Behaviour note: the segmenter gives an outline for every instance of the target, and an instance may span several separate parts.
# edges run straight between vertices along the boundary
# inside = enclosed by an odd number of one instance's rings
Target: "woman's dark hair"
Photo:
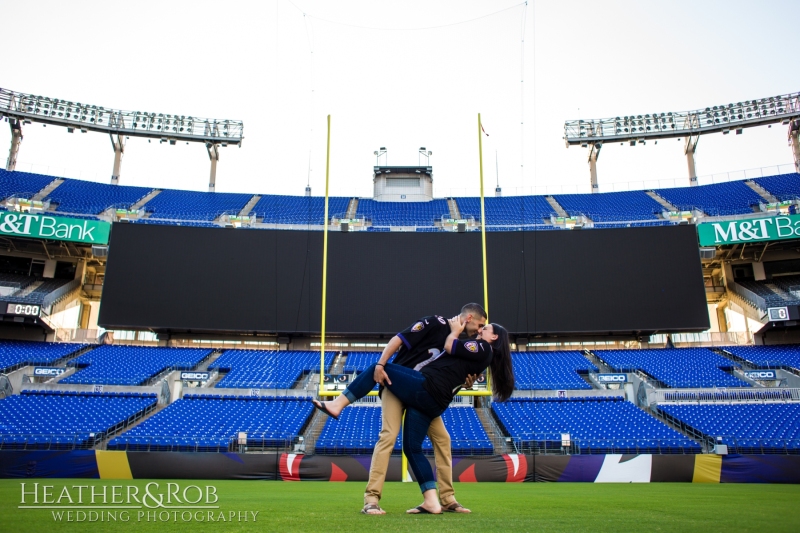
[[[491,324],[493,331],[498,337],[492,344],[493,354],[492,360],[490,364],[493,396],[496,401],[504,401],[511,397],[515,383],[513,370],[512,359],[510,351],[509,336],[507,330],[498,324],[493,323]]]

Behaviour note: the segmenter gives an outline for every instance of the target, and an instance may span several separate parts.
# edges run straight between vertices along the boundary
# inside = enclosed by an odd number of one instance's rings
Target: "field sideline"
[[[66,522],[66,514],[57,522],[49,509],[19,509],[22,481],[30,491],[35,483],[39,483],[40,505],[43,485],[52,485],[54,498],[66,487],[78,485],[106,486],[109,499],[113,485],[136,485],[143,491],[149,480],[130,480],[0,479],[0,532],[51,531],[125,531],[133,529],[140,531],[334,531],[358,530],[462,532],[467,528],[477,531],[690,531],[762,531],[767,523],[772,531],[795,530],[800,489],[799,485],[705,484],[477,483],[456,483],[456,493],[460,502],[474,511],[472,515],[408,516],[403,512],[421,501],[416,483],[387,483],[383,505],[387,512],[385,516],[364,516],[359,514],[364,483],[175,480],[182,487],[211,485],[216,488],[219,509],[198,511],[203,521],[182,521],[180,511],[159,511],[170,516],[164,521],[135,516],[150,510],[129,510],[129,522]],[[163,493],[169,480],[154,480]],[[206,520],[209,512],[216,519],[213,523]],[[33,503],[33,496],[28,495],[26,503]]]

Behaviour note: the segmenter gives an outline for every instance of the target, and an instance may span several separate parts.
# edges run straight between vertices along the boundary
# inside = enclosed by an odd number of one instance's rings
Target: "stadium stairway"
[[[603,373],[613,373],[614,371],[594,354],[590,351],[584,349],[583,355]],[[594,385],[590,380],[586,380],[591,384]]]
[[[775,203],[779,201],[779,200],[765,189],[759,184],[752,180],[748,180],[744,182],[744,183],[763,198],[769,203]]]
[[[355,197],[350,199],[348,206],[346,211],[345,218],[350,219],[354,219],[356,216],[358,205],[359,199]]]
[[[151,200],[163,191],[160,189],[154,189],[149,193],[135,203],[131,205],[131,210],[138,210],[140,209]]]
[[[742,310],[742,314],[754,321],[764,323],[766,309],[762,310],[754,303],[737,293],[729,287],[727,291],[728,300],[738,305]],[[736,285],[733,281],[731,284]]]
[[[547,202],[560,217],[570,217],[566,210],[559,204],[553,196],[548,196],[544,197]]]
[[[248,202],[240,211],[237,216],[248,216],[258,202],[262,196],[260,195],[254,195]]]
[[[653,191],[645,191],[646,194],[661,205],[668,211],[679,211],[679,209],[675,206],[659,195]]]
[[[494,454],[510,454],[517,453],[509,437],[498,422],[494,413],[489,407],[479,407],[475,406],[475,411],[489,439],[494,444]]]
[[[450,213],[450,218],[454,220],[460,220],[462,219],[460,211],[458,207],[457,203],[454,198],[448,198],[447,203]]]
[[[63,183],[65,180],[60,178],[56,178],[51,182],[44,188],[35,195],[33,196],[32,201],[41,201],[50,195],[50,193]]]
[[[677,422],[674,418],[668,416],[655,405],[650,409],[640,409],[649,415],[698,444],[702,448],[704,453],[710,453],[713,448],[714,443],[709,441],[700,433],[687,428],[686,424]]]
[[[93,448],[100,450],[106,450],[109,441],[126,433],[147,420],[169,406],[169,404],[163,404],[157,403],[154,408],[144,412],[140,417],[135,419],[119,430],[105,435],[103,439],[97,442]]]

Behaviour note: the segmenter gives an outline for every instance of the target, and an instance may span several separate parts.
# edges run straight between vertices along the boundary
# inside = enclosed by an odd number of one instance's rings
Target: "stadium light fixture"
[[[243,122],[239,120],[213,119],[182,115],[137,111],[128,111],[17,92],[0,88],[0,116],[12,122],[12,131],[15,127],[19,132],[18,139],[12,139],[12,149],[6,170],[14,170],[19,143],[22,138],[20,124],[40,123],[66,127],[68,132],[73,133],[76,128],[84,132],[91,131],[110,134],[115,151],[115,167],[111,183],[118,183],[119,161],[122,151],[123,139],[131,136],[148,138],[169,139],[172,145],[179,140],[204,143],[215,147],[223,143],[241,146],[243,139]],[[215,165],[212,161],[211,190],[215,179]]]
[[[719,105],[688,111],[652,113],[618,116],[611,118],[565,121],[563,138],[567,147],[577,145],[590,149],[590,169],[593,191],[595,190],[596,169],[593,165],[592,154],[601,142],[615,141],[623,143],[627,141],[634,147],[637,142],[644,144],[648,139],[686,138],[686,154],[689,172],[690,185],[697,185],[693,159],[699,136],[714,133],[729,134],[732,129],[740,136],[746,127],[766,126],[770,129],[773,124],[791,125],[792,120],[800,118],[800,92]],[[800,172],[800,143],[790,139],[795,166]],[[796,139],[798,132],[788,134]]]

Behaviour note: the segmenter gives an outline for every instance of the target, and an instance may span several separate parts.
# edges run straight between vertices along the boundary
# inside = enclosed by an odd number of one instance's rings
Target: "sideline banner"
[[[92,244],[108,244],[111,224],[104,221],[72,218],[42,214],[36,214],[1,211],[0,216],[0,235],[37,238],[59,240]]]
[[[296,482],[313,481],[367,481],[372,456],[332,456],[279,453],[249,454],[189,452],[113,452],[89,450],[81,451],[2,451],[0,455],[0,478],[73,478],[82,477],[106,479],[254,479]],[[800,484],[800,455],[680,455],[618,454],[596,455],[538,455],[504,454],[484,457],[453,457],[453,480],[461,482],[574,482],[607,483],[692,482],[699,483],[783,483]],[[401,481],[401,457],[391,457],[386,481]]]
[[[730,244],[757,242],[776,240],[793,239],[800,237],[800,215],[780,215],[752,219],[705,223],[701,223],[697,225],[698,238],[701,246],[714,246]]]

